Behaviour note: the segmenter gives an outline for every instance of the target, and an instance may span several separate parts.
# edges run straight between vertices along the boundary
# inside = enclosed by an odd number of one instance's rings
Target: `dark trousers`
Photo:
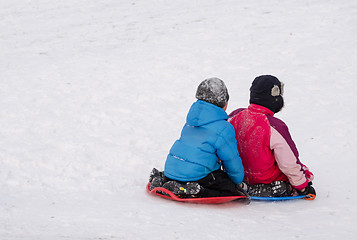
[[[241,192],[237,186],[229,177],[227,173],[221,170],[217,170],[212,172],[202,179],[201,179],[197,181],[203,189],[200,191],[197,197],[211,197],[232,196],[241,196],[246,194]],[[166,181],[168,181],[173,180],[166,177]]]
[[[231,196],[237,196],[246,195],[240,191],[237,186],[229,177],[227,173],[221,170],[217,170],[209,174],[204,178],[197,181],[203,188],[203,189],[200,193],[200,197],[210,197]]]

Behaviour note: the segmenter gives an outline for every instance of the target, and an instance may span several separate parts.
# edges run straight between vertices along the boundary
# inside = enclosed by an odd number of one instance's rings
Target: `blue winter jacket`
[[[235,184],[240,184],[244,176],[244,169],[237,148],[237,142],[235,138],[235,134],[234,127],[227,121],[228,115],[223,109],[205,101],[199,100],[192,105],[187,117],[186,123],[181,133],[181,137],[172,146],[166,160],[164,172],[167,177],[176,180],[185,182],[190,181],[196,181],[205,177],[210,173],[220,168],[222,163],[226,171]]]

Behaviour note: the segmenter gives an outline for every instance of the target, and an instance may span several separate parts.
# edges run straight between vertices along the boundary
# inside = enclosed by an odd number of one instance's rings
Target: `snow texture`
[[[121,0],[61,0],[1,0],[0,6],[0,240],[38,240],[191,239],[201,240],[218,239],[354,239],[357,233],[357,194],[355,190],[357,162],[356,84],[357,74],[357,2],[353,0],[337,1],[316,0],[284,1],[188,0],[174,1],[152,0],[125,1]],[[300,152],[300,158],[315,174],[314,186],[318,195],[315,201],[265,202],[253,202],[248,206],[231,203],[215,206],[184,204],[157,198],[146,193],[145,188],[151,169],[156,167],[162,170],[169,149],[179,135],[190,106],[195,100],[195,92],[200,82],[215,75],[226,82],[230,97],[227,113],[248,105],[250,84],[257,75],[274,74],[285,83],[285,108],[276,115],[286,122]]]

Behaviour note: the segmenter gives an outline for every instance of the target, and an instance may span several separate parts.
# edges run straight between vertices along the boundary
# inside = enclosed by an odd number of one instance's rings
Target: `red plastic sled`
[[[231,196],[217,197],[197,198],[180,198],[170,191],[164,188],[160,187],[155,188],[151,190],[150,189],[150,183],[148,183],[146,187],[147,192],[150,194],[154,194],[160,197],[171,200],[182,202],[194,203],[201,204],[216,204],[225,203],[236,200],[241,200],[245,203],[249,203],[250,200],[245,196]]]

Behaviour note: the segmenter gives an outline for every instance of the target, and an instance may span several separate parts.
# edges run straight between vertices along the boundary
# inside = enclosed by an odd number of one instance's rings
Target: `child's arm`
[[[233,182],[240,185],[242,183],[244,176],[244,170],[241,159],[239,155],[237,147],[237,143],[233,126],[230,123],[221,133],[219,138],[216,143],[217,154],[219,158],[222,162],[224,166],[225,170]]]
[[[271,138],[270,147],[273,151],[276,160],[280,170],[288,177],[290,183],[296,190],[301,190],[308,186],[308,182],[313,180],[313,174],[309,171],[307,167],[301,163],[298,157],[298,152],[294,143],[288,131],[287,127],[283,129],[286,132],[282,132],[282,130],[278,131],[275,128],[271,127]]]

